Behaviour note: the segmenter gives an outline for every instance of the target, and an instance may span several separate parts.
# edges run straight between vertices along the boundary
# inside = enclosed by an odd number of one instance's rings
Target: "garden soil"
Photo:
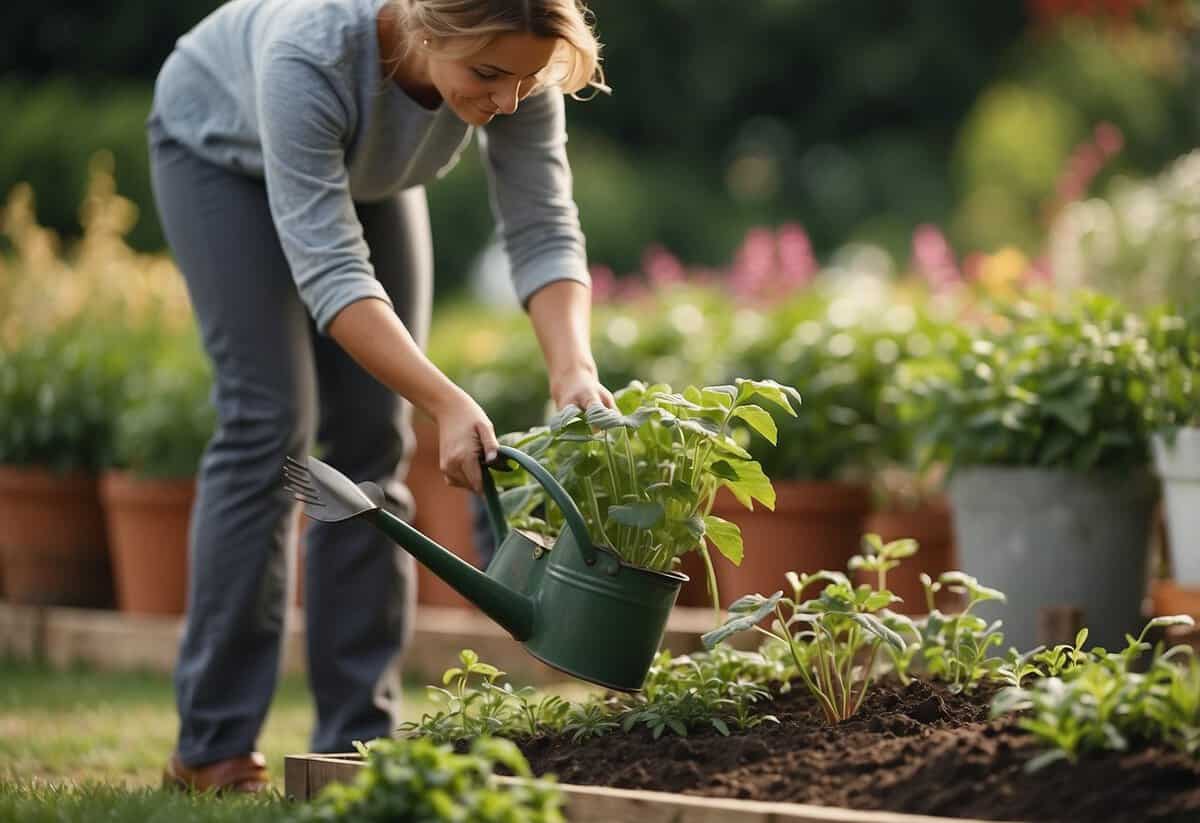
[[[762,708],[781,720],[723,738],[711,729],[680,738],[667,732],[656,742],[645,729],[578,742],[562,737],[533,739],[521,745],[536,773],[556,773],[560,782],[711,796],[1005,821],[1088,821],[1092,823],[1200,823],[1200,762],[1162,746],[1132,746],[1128,752],[1090,755],[1073,764],[1060,761],[1031,774],[1023,767],[1041,749],[1032,737],[1018,729],[1013,718],[990,720],[987,709],[992,690],[957,696],[941,686],[915,681],[906,686],[886,681],[874,685],[856,718],[830,726],[802,684]]]

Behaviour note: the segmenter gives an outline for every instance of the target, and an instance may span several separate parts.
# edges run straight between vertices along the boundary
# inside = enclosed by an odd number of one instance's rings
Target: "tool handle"
[[[498,549],[509,531],[495,485],[488,468],[504,471],[508,471],[507,460],[514,461],[531,474],[559,507],[586,563],[591,566],[596,560],[596,551],[592,544],[586,523],[575,502],[552,475],[534,458],[518,449],[500,445],[497,459],[490,464],[484,463],[483,484],[489,519]]]

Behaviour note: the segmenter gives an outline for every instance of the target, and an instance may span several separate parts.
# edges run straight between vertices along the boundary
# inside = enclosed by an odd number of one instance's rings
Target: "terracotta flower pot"
[[[689,576],[689,581],[682,585],[676,602],[676,606],[697,607],[711,607],[711,600],[707,591],[706,571],[703,559],[697,551],[689,551],[681,557],[681,566],[677,570]],[[714,565],[727,562],[710,546],[709,551]]]
[[[114,602],[112,577],[103,516],[94,475],[82,473],[56,474],[42,467],[0,466],[0,563],[4,568],[4,594],[11,602],[29,605],[54,605],[109,608]]]
[[[754,512],[747,511],[725,490],[719,493],[712,513],[740,525],[745,550],[742,564],[738,567],[714,553],[713,558],[722,606],[743,595],[755,592],[765,594],[787,589],[786,571],[815,572],[823,569],[845,571],[850,557],[857,552],[870,508],[870,498],[867,486],[843,483],[775,481],[776,505],[774,512],[757,505]]]
[[[1190,587],[1182,586],[1173,580],[1166,579],[1154,580],[1150,587],[1152,610],[1153,616],[1163,616],[1185,614],[1193,617],[1200,621],[1200,587]]]
[[[867,518],[865,531],[879,534],[884,543],[903,538],[912,538],[919,542],[919,550],[915,556],[902,560],[900,566],[887,573],[887,588],[905,601],[895,604],[892,610],[907,614],[923,614],[929,612],[919,574],[923,572],[935,580],[941,573],[958,568],[954,541],[952,517],[948,501],[939,496],[911,509],[902,508],[875,510]],[[960,598],[949,591],[941,591],[936,597],[936,606],[944,612],[956,609]],[[877,585],[877,573],[856,572],[856,582]]]
[[[415,415],[416,451],[409,469],[407,482],[415,501],[415,528],[472,564],[477,564],[472,525],[471,492],[448,486],[439,468],[438,449],[438,433],[435,423],[421,415]],[[417,563],[418,581],[418,603],[467,608],[476,608],[422,564]]]
[[[102,475],[100,484],[113,560],[119,606],[124,612],[170,615],[179,615],[185,611],[188,574],[188,533],[191,510],[195,495],[195,478],[176,480],[142,479],[126,472],[110,471]]]

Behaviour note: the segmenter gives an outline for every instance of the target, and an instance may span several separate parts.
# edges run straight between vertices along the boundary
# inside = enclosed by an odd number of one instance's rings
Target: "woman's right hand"
[[[491,422],[481,407],[468,395],[456,387],[454,395],[445,402],[435,417],[439,433],[439,466],[449,485],[468,488],[477,493],[482,493],[482,477],[481,454],[490,462],[496,458],[499,445]]]

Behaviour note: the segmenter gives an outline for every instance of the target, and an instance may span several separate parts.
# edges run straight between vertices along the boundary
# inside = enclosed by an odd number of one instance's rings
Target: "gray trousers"
[[[403,483],[412,444],[410,407],[356,364],[332,339],[319,335],[300,300],[274,228],[263,182],[207,163],[167,136],[153,120],[149,129],[153,191],[167,240],[186,281],[206,351],[214,364],[217,428],[199,466],[198,493],[192,517],[187,618],[174,678],[180,725],[178,757],[192,767],[252,751],[267,713],[280,669],[282,630],[294,574],[289,573],[296,507],[280,487],[284,457],[310,454],[316,437],[323,459],[356,481],[375,480],[397,501],[396,514],[411,519],[411,496]],[[328,525],[310,521],[307,529],[305,595],[308,674],[317,713],[311,744],[313,752],[350,751],[353,741],[388,736],[395,727],[399,696],[399,660],[411,630],[416,577],[412,558],[364,522]],[[432,253],[424,189],[417,188],[382,202],[355,205],[377,274],[409,331],[423,346],[431,311]]]

